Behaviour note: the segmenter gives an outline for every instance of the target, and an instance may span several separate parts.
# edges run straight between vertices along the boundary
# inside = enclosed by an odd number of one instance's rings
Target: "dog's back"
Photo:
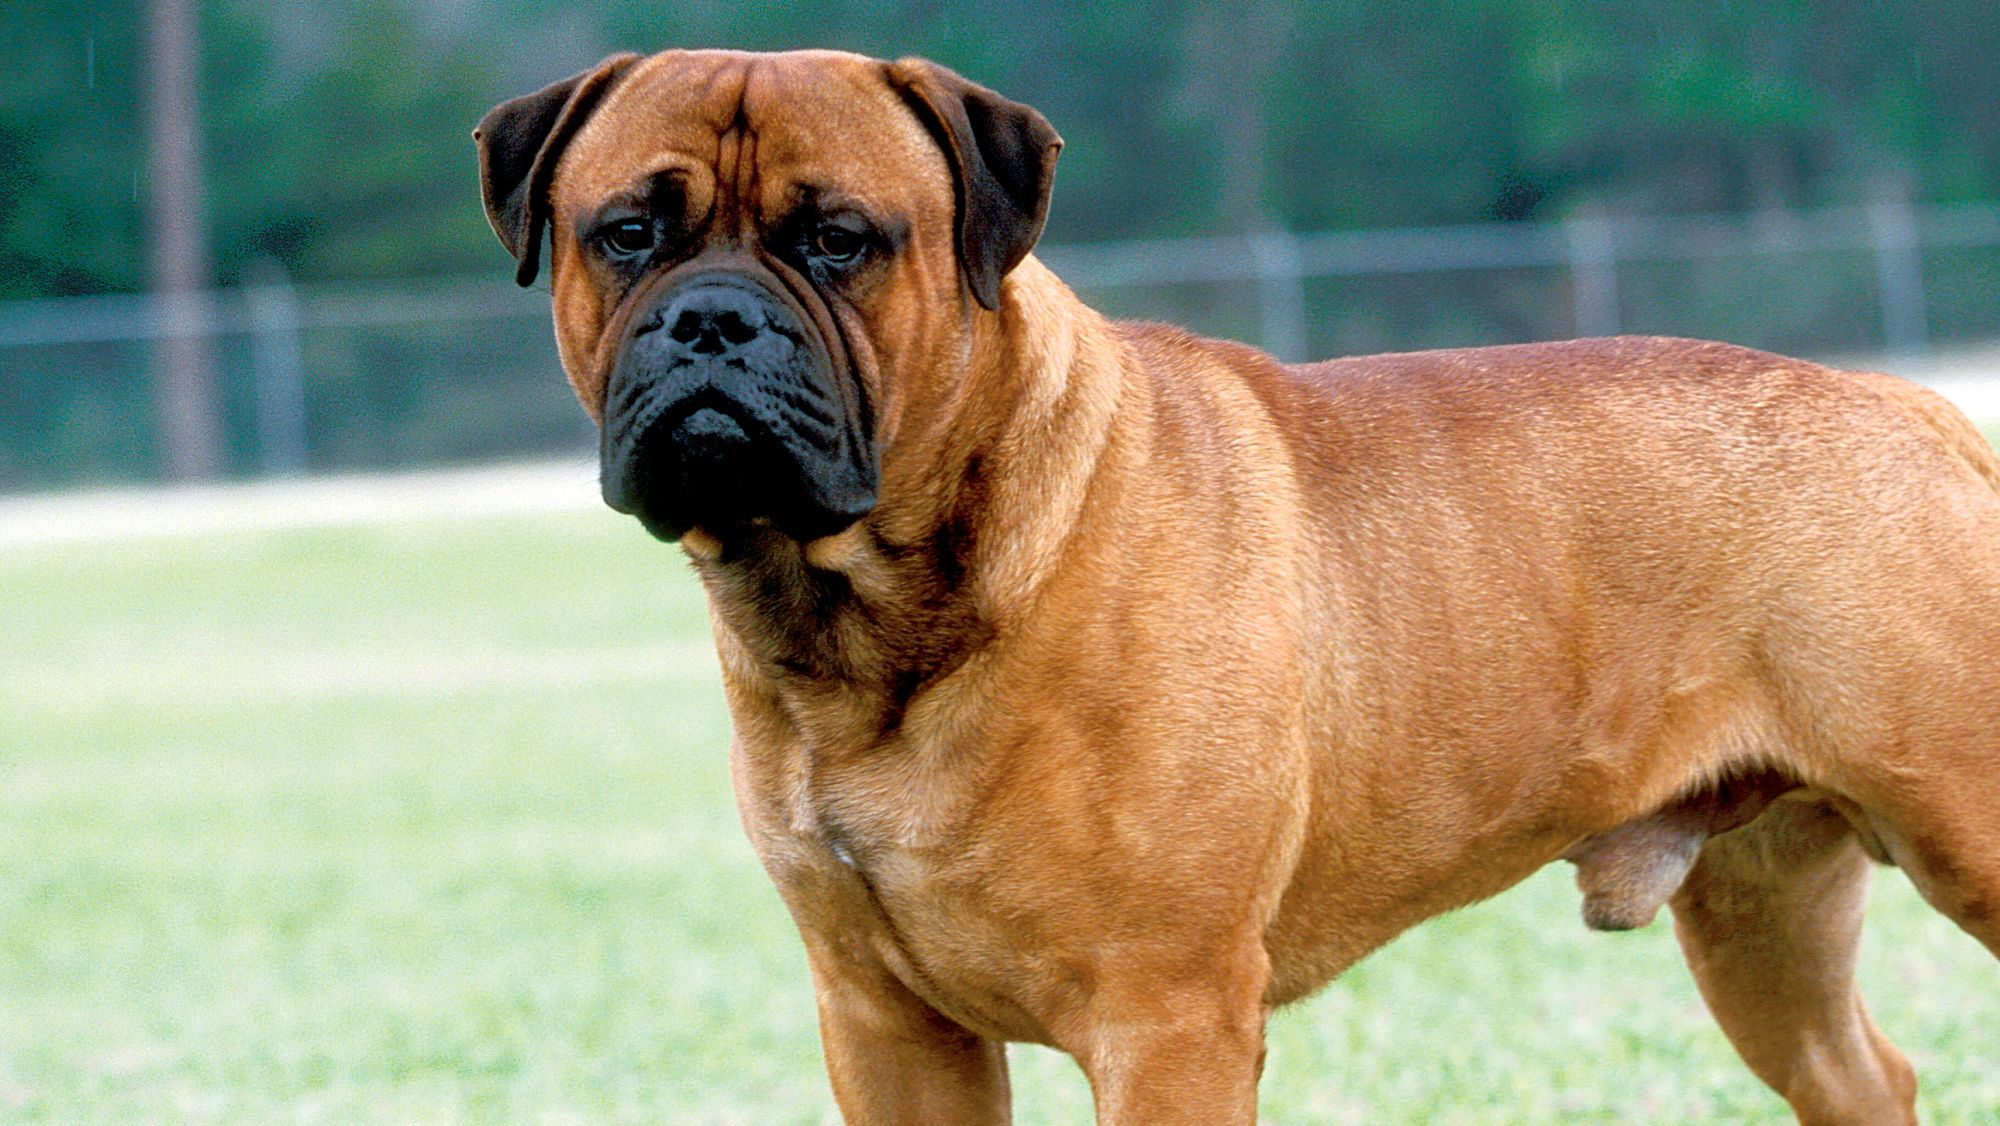
[[[1659,338],[1614,339],[1359,358],[1293,369],[1296,399],[1286,425],[1318,533],[1341,545],[1326,556],[1335,623],[1369,620],[1433,659],[1442,633],[1467,665],[1483,649],[1494,665],[1644,695],[1656,688],[1664,709],[1736,675],[1757,682],[1767,713],[1754,721],[1782,729],[1800,768],[1838,771],[1831,759],[1953,702],[2000,727],[2000,690],[1973,670],[2000,664],[2000,460],[1960,412],[1929,390],[1887,375],[1847,372],[1729,345]],[[1631,701],[1558,702],[1547,706],[1586,726],[1633,722]],[[1750,755],[1737,744],[1778,734],[1711,731],[1703,769],[1717,772]],[[1483,706],[1512,712],[1549,692],[1491,685]],[[1423,682],[1421,670],[1396,667],[1393,676]]]

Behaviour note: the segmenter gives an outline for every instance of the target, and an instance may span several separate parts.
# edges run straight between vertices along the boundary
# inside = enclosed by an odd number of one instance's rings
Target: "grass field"
[[[726,724],[698,593],[677,554],[605,512],[379,524],[0,550],[0,1121],[126,1121],[822,1123],[831,1120],[802,957],[785,915],[741,838],[725,776]],[[1787,1121],[1782,1104],[1749,1076],[1703,1012],[1664,922],[1627,936],[1584,931],[1566,866],[1555,866],[1504,897],[1423,926],[1274,1023],[1262,1104],[1269,1123],[1403,1123]],[[1886,872],[1879,873],[1863,973],[1876,1016],[1919,1066],[1927,1122],[1995,1122],[2000,1103],[2000,966]],[[1088,1091],[1070,1062],[1042,1049],[1014,1051],[1018,1122],[1087,1123]]]

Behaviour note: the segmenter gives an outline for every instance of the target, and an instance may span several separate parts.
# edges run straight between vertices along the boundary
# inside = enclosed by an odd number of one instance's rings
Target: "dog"
[[[1031,255],[1048,211],[1060,137],[1040,114],[933,63],[823,52],[627,54],[490,111],[476,132],[487,216],[528,285],[547,233],[555,333],[569,382],[600,430],[603,499],[688,555],[705,586],[733,726],[732,776],[747,834],[796,922],[809,958],[832,1093],[849,1124],[1006,1122],[1006,1041],[1052,1044],[1080,1062],[1102,1124],[1253,1123],[1266,1018],[1418,921],[1497,893],[1558,858],[1574,861],[1590,925],[1637,927],[1666,903],[1707,1004],[1750,1068],[1808,1122],[1914,1122],[1912,1067],[1867,1018],[1852,978],[1870,860],[1901,867],[1933,906],[2000,952],[2000,462],[1959,412],[1918,386],[1712,342],[1629,337],[1282,364],[1249,347],[1099,316]]]

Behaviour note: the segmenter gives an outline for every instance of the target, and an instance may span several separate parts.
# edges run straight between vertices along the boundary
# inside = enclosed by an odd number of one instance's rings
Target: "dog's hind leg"
[[[1991,768],[1981,771],[1947,772],[1952,783],[1918,795],[1905,793],[1895,802],[1870,806],[1855,819],[1877,831],[1885,858],[1904,870],[1923,898],[2000,957],[2000,753]]]
[[[1872,1025],[1853,979],[1870,864],[1846,818],[1820,800],[1794,797],[1777,801],[1750,825],[1708,840],[1687,879],[1671,900],[1678,938],[1708,1006],[1750,1069],[1788,1101],[1802,1123],[1914,1124],[1915,1078],[1904,1056]]]
[[[1948,607],[1928,620],[1913,615],[1901,650],[1885,646],[1878,662],[1914,670],[1879,694],[1894,704],[1881,707],[1866,729],[1881,732],[1869,752],[1840,763],[1836,785],[1844,811],[1879,859],[1900,867],[1927,901],[2000,957],[2000,550],[1985,559],[1968,559],[1957,574],[1936,579],[1937,599]],[[2000,540],[2000,509],[1996,509],[1991,531]]]

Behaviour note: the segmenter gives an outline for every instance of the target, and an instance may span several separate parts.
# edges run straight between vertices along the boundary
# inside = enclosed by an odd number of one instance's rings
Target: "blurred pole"
[[[1917,358],[1929,352],[1927,313],[1921,257],[1921,244],[1910,188],[1905,176],[1884,180],[1878,201],[1868,209],[1868,223],[1874,252],[1882,312],[1885,347],[1893,356]]]
[[[216,385],[209,249],[205,219],[198,102],[198,36],[195,0],[149,0],[148,162],[151,281],[160,328],[154,351],[154,396],[168,475],[183,480],[216,476],[222,468],[222,431]]]
[[[1274,228],[1254,232],[1248,236],[1249,248],[1256,267],[1262,344],[1265,350],[1280,360],[1289,363],[1301,362],[1307,358],[1307,318],[1303,268],[1297,238],[1287,230]]]
[[[285,270],[277,260],[267,257],[250,264],[245,295],[252,329],[251,346],[259,456],[262,471],[269,476],[292,476],[305,472],[307,443],[303,364],[297,295]]]
[[[1587,209],[1568,220],[1564,228],[1572,272],[1573,306],[1576,332],[1579,337],[1599,337],[1616,335],[1620,328],[1619,301],[1616,270],[1616,248],[1611,222],[1601,214]]]
[[[1258,310],[1262,347],[1284,362],[1302,361],[1307,345],[1305,293],[1298,245],[1272,206],[1268,167],[1271,151],[1268,60],[1283,54],[1294,17],[1291,5],[1277,0],[1254,0],[1240,5],[1193,5],[1183,25],[1179,98],[1185,112],[1208,123],[1221,176],[1215,199],[1216,217],[1223,231],[1242,232],[1256,268]]]

